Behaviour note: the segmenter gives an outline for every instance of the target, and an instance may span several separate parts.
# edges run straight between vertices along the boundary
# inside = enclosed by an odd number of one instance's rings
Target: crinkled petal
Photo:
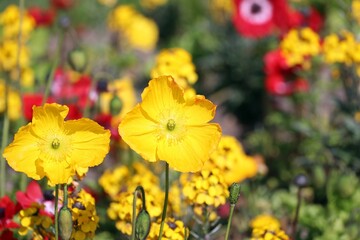
[[[66,160],[62,161],[54,161],[48,160],[50,161],[43,161],[43,168],[49,181],[51,185],[62,184],[68,183],[69,178],[73,175],[74,175],[74,169],[68,164]]]
[[[50,104],[46,104],[42,107],[43,106],[33,106],[33,110],[32,129],[33,133],[41,138],[48,135],[49,133],[58,131],[63,128],[64,119],[66,116],[69,110],[67,106],[54,103]]]
[[[157,138],[156,131],[157,125],[141,108],[138,104],[133,110],[126,114],[124,118],[121,122],[119,126],[119,131],[120,135],[123,139],[131,148],[142,156],[145,160],[152,161],[156,161],[156,148]]]
[[[37,180],[41,179],[44,175],[43,171],[39,170],[38,161],[38,157],[40,153],[37,143],[39,139],[31,133],[31,124],[29,124],[20,128],[15,135],[13,142],[6,147],[3,154],[4,157],[7,161],[10,167],[16,171],[25,173],[29,177]]]
[[[84,168],[95,166],[101,164],[109,150],[110,136],[110,131],[105,129],[97,123],[87,118],[83,118],[78,120],[70,120],[65,122],[64,126],[67,132],[67,134],[71,136],[71,152],[69,157],[71,158],[71,164],[77,166]]]
[[[201,170],[204,164],[209,158],[211,152],[215,150],[217,146],[221,136],[221,127],[217,124],[212,123],[196,126],[188,126],[186,131],[188,131],[182,140],[175,143],[169,143],[166,139],[162,139],[159,143],[157,151],[157,157],[159,160],[163,160],[169,163],[170,167],[178,171],[183,172],[196,172]]]
[[[189,100],[183,110],[185,112],[186,120],[187,125],[200,125],[208,122],[214,118],[216,109],[216,105],[214,105],[211,101],[207,100],[204,96],[200,95],[198,95],[190,100]]]
[[[184,105],[185,103],[183,90],[177,85],[171,76],[161,76],[161,77],[150,80],[148,87],[143,90],[142,96],[143,102],[141,103],[141,107],[153,120],[158,119],[160,114],[165,111],[175,108],[179,108],[179,105]]]

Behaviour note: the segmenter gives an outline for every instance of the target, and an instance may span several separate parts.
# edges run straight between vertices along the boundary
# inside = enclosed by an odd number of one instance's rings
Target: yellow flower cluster
[[[319,54],[321,49],[320,43],[320,39],[319,35],[310,28],[299,29],[293,29],[289,31],[283,39],[280,44],[280,48],[289,66],[292,67],[300,64],[303,68],[308,69],[310,66],[310,59],[308,58],[315,56]]]
[[[166,217],[164,226],[162,239],[167,240],[181,240],[186,239],[189,235],[189,230],[185,227],[183,222],[179,220],[175,220],[174,218],[167,218]],[[160,222],[156,222],[152,223],[148,238],[146,239],[150,240],[154,240],[159,239]]]
[[[195,96],[195,91],[191,87],[191,85],[195,84],[198,79],[198,76],[195,71],[195,66],[192,61],[192,57],[189,52],[181,48],[163,49],[156,57],[156,64],[151,71],[151,78],[156,78],[160,76],[167,75],[171,75],[174,79],[177,84],[185,90],[185,98]]]
[[[83,189],[73,198],[69,198],[68,206],[71,210],[73,223],[74,224],[71,239],[78,240],[92,239],[95,235],[95,232],[98,226],[99,218],[97,215],[95,205],[95,199],[88,193]]]
[[[325,61],[328,63],[343,63],[349,65],[355,63],[360,64],[360,43],[356,41],[354,34],[350,32],[344,32],[340,35],[336,34],[330,34],[324,38],[323,50]]]
[[[254,177],[257,173],[258,168],[256,163],[253,157],[246,155],[241,145],[235,137],[229,136],[222,136],[220,142],[216,151],[211,154],[209,161],[205,162],[204,169],[210,170],[216,168],[220,170],[221,174],[224,178],[225,182],[228,186],[235,182],[240,182],[248,178]]]
[[[123,37],[128,45],[133,48],[145,51],[150,51],[154,49],[157,43],[158,39],[159,31],[156,23],[152,20],[142,15],[138,12],[130,5],[120,5],[113,10],[110,14],[108,18],[108,25],[111,31],[120,32],[120,38]]]
[[[107,211],[108,216],[113,220],[116,221],[116,227],[124,234],[130,235],[132,230],[132,215],[133,193],[137,186],[141,185],[144,188],[146,196],[146,203],[147,209],[152,219],[155,220],[160,217],[162,212],[163,192],[159,186],[159,178],[156,176],[143,165],[135,162],[133,171],[129,170],[125,166],[114,169],[113,171],[107,170],[99,180],[100,185],[104,188],[105,192],[109,194],[112,200]],[[141,201],[138,197],[137,204],[137,209],[140,210],[141,206]]]
[[[0,13],[0,25],[2,28],[2,37],[5,39],[17,39],[19,34],[20,26],[20,12],[19,8],[15,5],[9,5],[9,6],[5,8],[3,12]],[[21,33],[23,40],[27,40],[35,27],[35,22],[33,18],[25,12],[23,15],[21,26]]]
[[[352,15],[355,20],[360,24],[360,0],[353,0],[352,3]]]
[[[186,202],[193,205],[193,209],[195,214],[200,217],[204,215],[206,211],[209,216],[209,220],[212,221],[216,219],[216,215],[215,208],[226,203],[226,200],[229,195],[228,187],[223,178],[221,173],[219,169],[213,169],[211,170],[203,170],[199,172],[195,173],[183,173],[180,177],[180,181],[183,186],[183,194]]]
[[[20,118],[21,116],[22,111],[21,104],[21,98],[19,93],[11,88],[9,88],[8,97],[8,115],[10,120],[16,120]],[[4,82],[1,78],[0,81],[0,96],[6,96],[5,95],[5,86]],[[0,99],[0,113],[4,112],[5,108],[5,99],[6,98],[2,97]]]
[[[26,46],[26,41],[28,40],[31,33],[35,27],[35,23],[34,19],[25,12],[22,16],[22,21],[20,21],[20,12],[19,8],[15,5],[10,5],[3,10],[0,14],[0,27],[2,30],[2,39],[0,42],[0,71],[4,71],[9,73],[11,78],[15,81],[18,77],[18,74],[21,74],[21,85],[25,87],[32,86],[34,79],[34,75],[33,71],[30,67],[30,60],[29,52]],[[20,22],[21,24],[21,38],[22,40],[19,48],[18,42],[20,30]],[[20,69],[20,73],[18,73],[17,65],[19,64]]]
[[[44,239],[41,237],[51,237],[52,235],[50,231],[50,227],[53,223],[53,220],[48,216],[40,213],[40,211],[44,209],[44,205],[34,202],[32,206],[28,208],[24,209],[23,209],[19,212],[20,222],[20,227],[18,231],[21,236],[25,236],[26,235],[30,232],[32,232],[33,238],[34,239]]]
[[[288,236],[281,228],[280,222],[275,218],[270,215],[264,214],[258,216],[251,221],[250,225],[253,230],[252,231],[252,235],[251,240],[287,240],[291,239]]]
[[[169,1],[167,0],[140,0],[140,2],[141,6],[147,9],[150,9],[151,10],[163,5],[164,5]]]

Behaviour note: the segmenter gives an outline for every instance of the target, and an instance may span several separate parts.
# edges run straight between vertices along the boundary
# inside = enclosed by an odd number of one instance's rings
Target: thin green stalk
[[[55,240],[59,240],[59,229],[58,214],[59,216],[58,209],[59,192],[59,186],[57,183],[55,186]]]
[[[134,191],[133,202],[133,206],[132,221],[132,229],[131,240],[135,240],[135,232],[136,216],[136,208],[137,194],[137,190]]]
[[[159,234],[159,238],[157,239],[161,240],[162,239],[163,231],[166,215],[168,202],[169,186],[169,165],[166,161],[165,174],[165,195],[164,204],[163,208],[162,217]]]
[[[2,155],[7,144],[7,141],[9,133],[9,120],[7,106],[8,108],[8,84],[5,84],[5,107],[3,128],[2,137],[1,151],[0,158],[0,197],[2,197],[5,195],[6,179],[6,162]]]
[[[300,188],[298,189],[297,198],[297,204],[295,214],[292,225],[292,235],[293,239],[295,239],[297,224],[298,219],[299,215],[299,213],[301,205],[301,194],[302,188]]]
[[[42,104],[43,106],[46,102],[49,96],[55,73],[55,71],[59,63],[59,62],[61,51],[63,47],[64,37],[64,33],[61,31],[59,39],[58,46],[57,50],[55,54],[54,61],[51,67],[50,73],[46,82],[46,87],[42,102]]]
[[[231,204],[230,213],[230,215],[228,221],[226,233],[225,240],[228,240],[229,235],[230,231],[231,225],[233,214],[235,208],[235,204]]]

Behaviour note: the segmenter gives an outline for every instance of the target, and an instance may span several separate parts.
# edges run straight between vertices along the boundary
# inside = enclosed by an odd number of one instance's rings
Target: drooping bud
[[[72,216],[70,209],[66,206],[64,206],[60,209],[58,218],[59,224],[59,233],[62,240],[68,240],[70,239],[73,227]]]
[[[118,115],[121,111],[123,106],[123,103],[121,99],[116,95],[113,95],[115,96],[111,99],[110,104],[110,112],[112,116],[114,116]]]
[[[150,216],[148,212],[146,210],[142,209],[139,213],[136,219],[135,228],[135,233],[136,239],[143,240],[145,240],[149,233],[151,224]]]
[[[230,187],[230,191],[229,200],[231,205],[236,204],[239,198],[240,194],[240,184],[238,183],[233,183]]]
[[[88,59],[86,54],[84,50],[80,48],[77,48],[69,52],[68,57],[68,62],[72,69],[80,73],[84,72],[86,68],[88,63]]]

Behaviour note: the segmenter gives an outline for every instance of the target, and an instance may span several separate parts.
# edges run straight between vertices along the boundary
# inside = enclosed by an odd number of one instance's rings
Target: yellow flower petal
[[[67,132],[67,134],[71,136],[71,157],[74,162],[73,163],[78,166],[83,168],[95,166],[100,164],[103,160],[109,150],[110,136],[110,132],[95,122],[89,119],[84,118],[77,120],[70,120],[65,122],[64,126]]]
[[[186,118],[187,125],[198,125],[204,123],[206,123],[213,119],[215,115],[216,106],[210,101],[206,99],[205,98],[205,97],[201,95],[197,95],[196,97],[188,101],[184,110]]]
[[[177,108],[185,103],[183,90],[176,84],[172,77],[168,76],[161,76],[161,77],[154,79],[149,82],[149,87],[145,88],[142,94],[142,98],[143,102],[141,103],[141,107],[155,122],[160,117],[159,114],[165,111],[168,111],[172,109]]]
[[[37,143],[37,138],[30,132],[31,124],[27,125],[19,129],[18,133],[15,134],[14,141],[10,145],[5,148],[3,155],[7,161],[10,167],[12,167],[15,171],[24,172],[27,176],[32,178],[38,180],[44,176],[44,173],[38,169],[37,161],[40,152]]]
[[[119,131],[120,135],[123,139],[132,149],[138,153],[145,159],[149,161],[153,162],[157,160],[156,153],[156,142],[157,144],[156,132],[157,124],[150,119],[146,117],[147,115],[140,107],[138,104],[133,110],[126,114],[119,126]]]
[[[172,168],[178,171],[185,172],[195,172],[201,170],[204,164],[204,162],[208,160],[211,152],[215,150],[219,141],[221,134],[221,127],[217,124],[208,124],[204,125],[196,126],[191,126],[187,127],[186,131],[186,135],[178,142],[174,142],[170,143],[165,140],[159,142],[157,158],[160,160],[164,160],[169,163]]]

